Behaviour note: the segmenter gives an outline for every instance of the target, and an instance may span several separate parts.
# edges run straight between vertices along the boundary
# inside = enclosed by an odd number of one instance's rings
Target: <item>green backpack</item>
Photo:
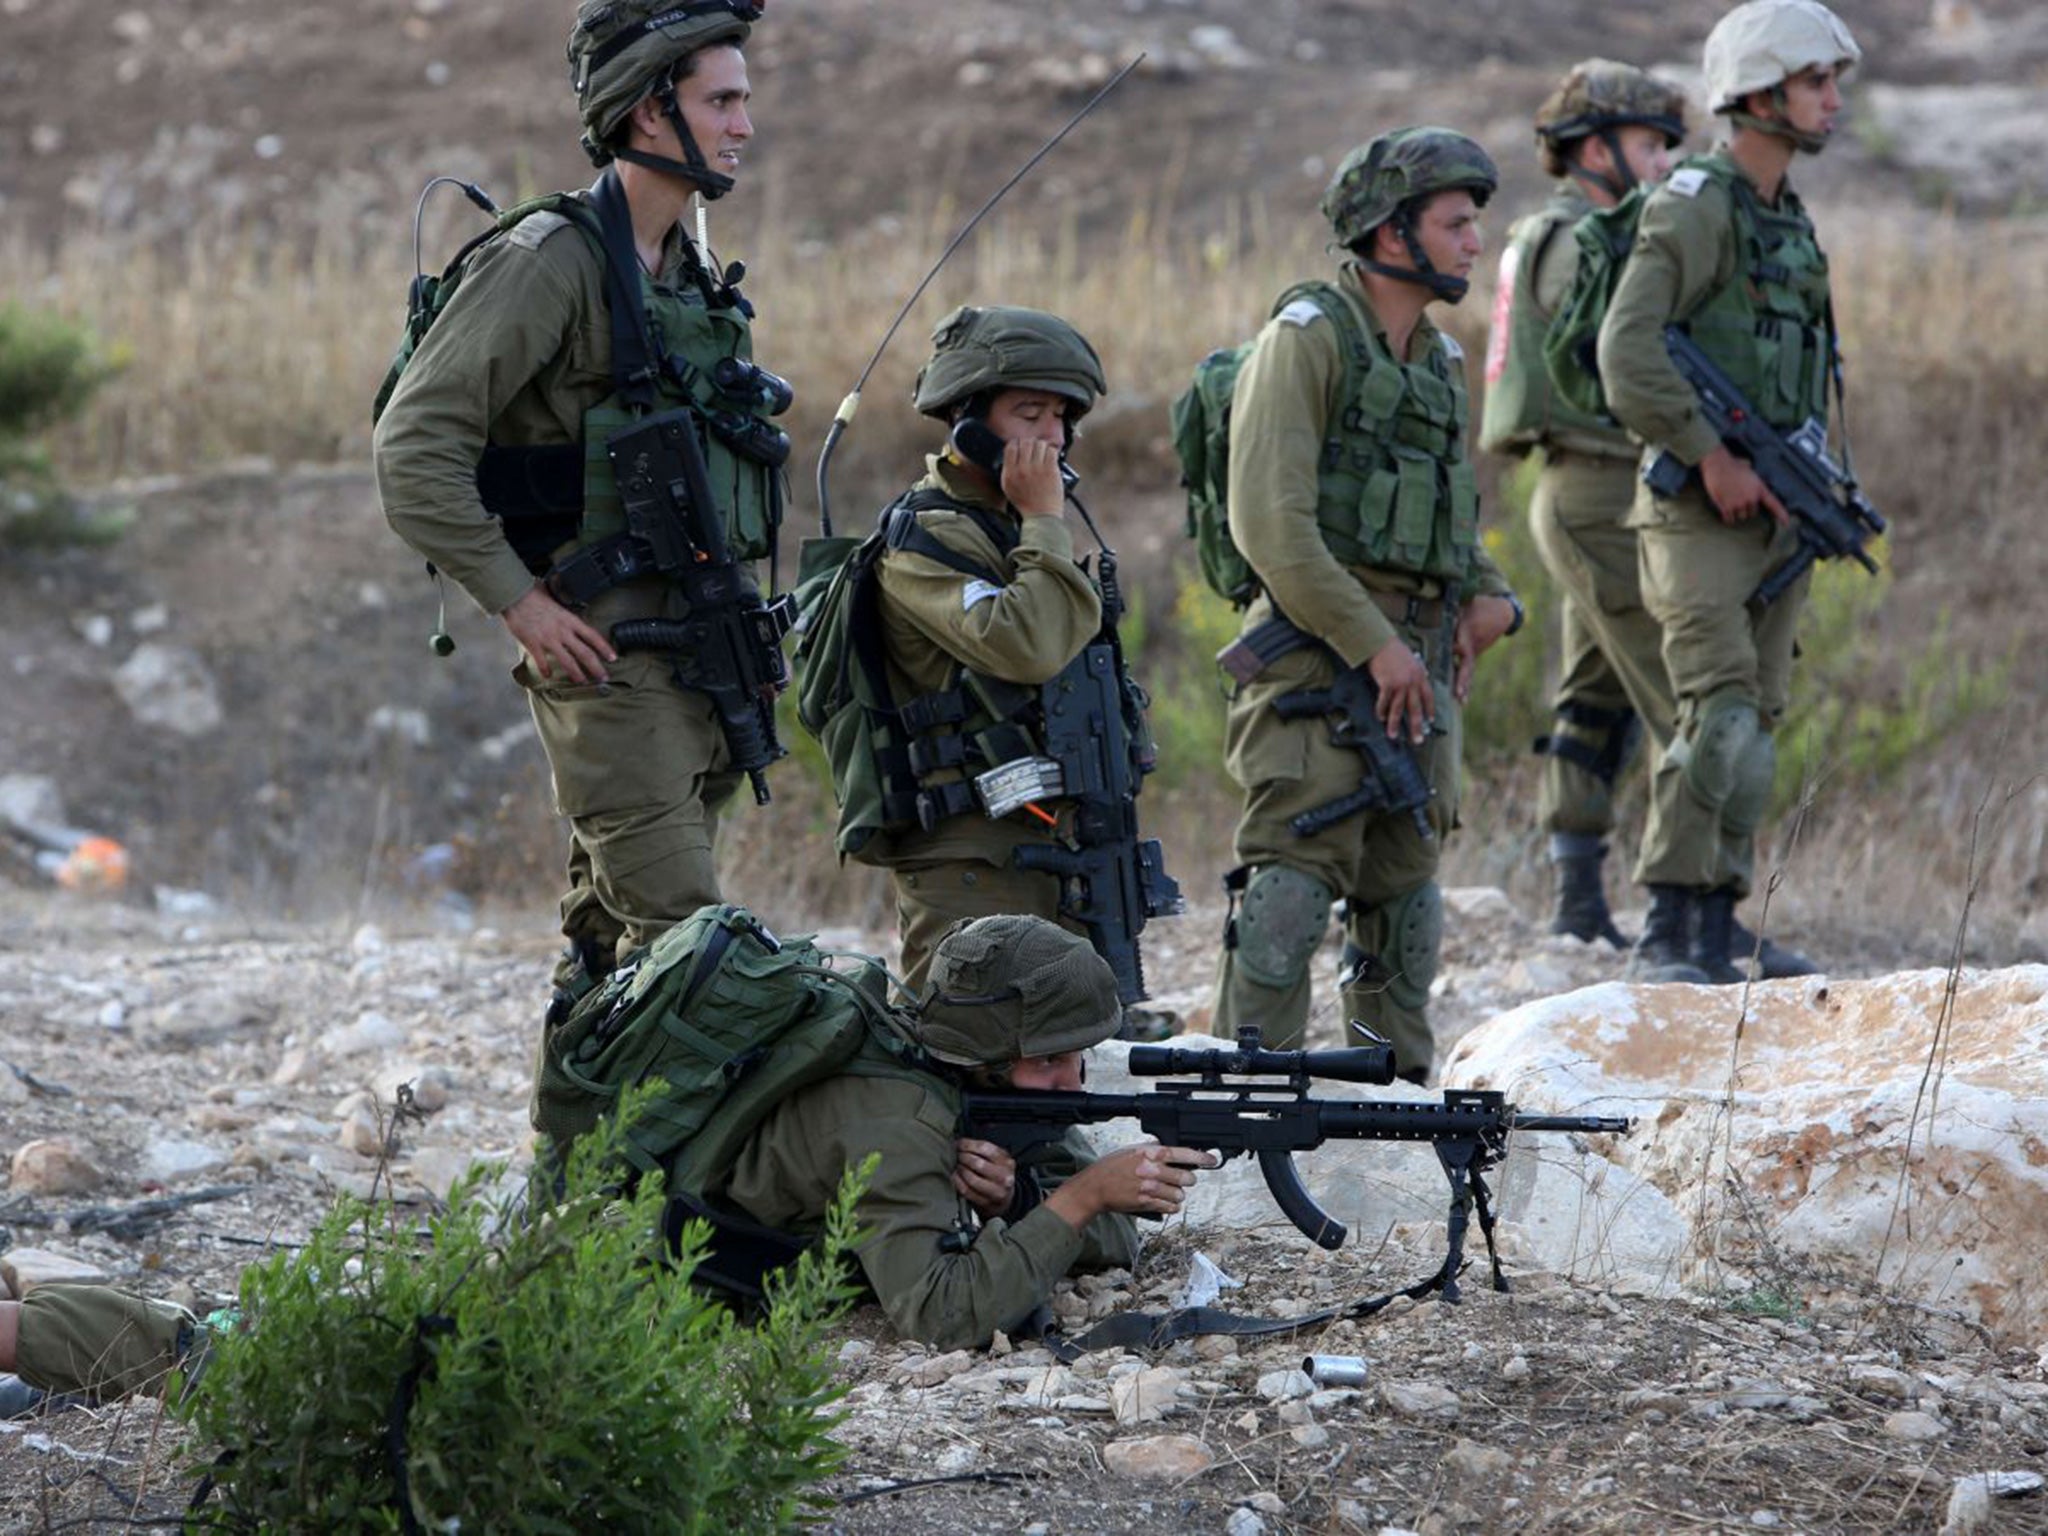
[[[1182,482],[1187,492],[1186,536],[1194,542],[1202,576],[1212,589],[1236,607],[1246,607],[1257,592],[1257,575],[1231,538],[1228,517],[1229,436],[1232,401],[1237,379],[1256,339],[1213,351],[1196,364],[1190,384],[1171,404],[1170,423],[1174,449],[1182,467]],[[1338,326],[1345,339],[1342,352],[1347,399],[1354,388],[1356,346],[1353,334],[1363,328],[1354,304],[1332,282],[1313,280],[1290,286],[1273,304],[1269,318],[1301,298],[1311,299]]]
[[[1614,297],[1625,262],[1633,247],[1641,214],[1652,187],[1639,184],[1612,207],[1593,210],[1580,219],[1571,232],[1580,250],[1571,285],[1560,302],[1543,341],[1543,361],[1557,395],[1575,410],[1611,421],[1597,367],[1597,342],[1601,325]]]
[[[624,1155],[637,1173],[667,1172],[671,1192],[699,1195],[711,1179],[731,1168],[743,1144],[771,1110],[799,1089],[838,1073],[860,1055],[907,1062],[912,1049],[888,1022],[888,972],[873,958],[821,950],[809,935],[779,939],[744,907],[706,906],[627,959],[550,1030],[536,1095],[536,1125],[560,1146],[592,1128],[628,1087],[659,1078],[666,1088],[627,1134]]]

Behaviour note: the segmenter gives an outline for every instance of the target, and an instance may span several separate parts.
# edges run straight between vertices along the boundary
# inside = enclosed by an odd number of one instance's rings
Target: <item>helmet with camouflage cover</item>
[[[1686,96],[1681,88],[1632,65],[1593,57],[1575,64],[1537,111],[1533,125],[1545,173],[1555,177],[1569,174],[1602,186],[1618,199],[1635,184],[1634,174],[1620,148],[1617,129],[1634,124],[1660,132],[1668,148],[1674,148],[1686,137]],[[1586,170],[1569,151],[1572,145],[1596,135],[1604,141],[1617,168],[1618,182]]]
[[[1357,252],[1366,267],[1384,276],[1421,283],[1452,303],[1462,298],[1469,285],[1465,279],[1438,272],[1430,263],[1414,231],[1413,217],[1425,200],[1438,193],[1464,189],[1483,208],[1499,184],[1498,168],[1484,149],[1471,138],[1444,127],[1417,126],[1395,130],[1351,151],[1340,165],[1321,201],[1320,208],[1333,225],[1338,243]],[[1391,222],[1409,251],[1414,268],[1396,268],[1365,258],[1363,250],[1374,229]]]
[[[979,395],[1004,388],[1045,390],[1070,401],[1069,422],[1078,421],[1107,389],[1099,357],[1090,343],[1069,322],[1047,312],[1011,306],[962,306],[943,318],[933,332],[933,353],[917,374],[912,401],[919,412],[946,421],[956,406]]]
[[[1114,1036],[1122,1018],[1114,973],[1084,939],[1041,917],[1000,915],[962,921],[951,926],[936,947],[927,992],[910,1016],[911,1031],[926,1053],[938,1061],[965,1066],[992,1066],[1085,1049]]]
[[[1797,131],[1781,121],[1758,119],[1742,108],[1751,93],[1770,92],[1782,106],[1784,82],[1812,68],[1846,70],[1861,61],[1861,50],[1844,22],[1819,0],[1749,0],[1724,16],[1711,31],[1704,46],[1703,70],[1708,104],[1713,113],[1728,115],[1737,123],[1790,139],[1801,149],[1818,153],[1826,136]]]
[[[602,167],[617,157],[688,178],[706,198],[718,197],[733,186],[731,178],[710,169],[684,121],[674,93],[677,66],[703,48],[720,44],[741,45],[762,13],[763,0],[582,0],[565,50],[583,127],[582,146],[594,165]],[[688,158],[683,162],[619,148],[613,141],[634,106],[652,93],[661,104]]]

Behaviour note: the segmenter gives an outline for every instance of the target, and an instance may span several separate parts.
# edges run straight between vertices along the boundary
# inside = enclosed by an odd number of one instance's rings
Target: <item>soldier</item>
[[[1216,1166],[1214,1154],[1144,1143],[1094,1160],[1084,1138],[1072,1131],[1050,1162],[1026,1173],[996,1144],[956,1136],[963,1087],[1074,1091],[1083,1084],[1083,1052],[1117,1032],[1121,1010],[1114,976],[1085,941],[1037,917],[995,916],[957,923],[938,943],[924,999],[901,1023],[924,1057],[924,1070],[865,1065],[801,1091],[774,1110],[743,1146],[732,1171],[707,1193],[757,1222],[797,1236],[816,1235],[846,1169],[880,1157],[856,1214],[865,1236],[855,1252],[865,1278],[898,1332],[941,1349],[986,1346],[996,1331],[1014,1332],[1047,1300],[1054,1282],[1071,1271],[1131,1266],[1138,1251],[1134,1215],[1172,1215],[1199,1168]]]
[[[1739,981],[1753,953],[1768,976],[1811,972],[1806,958],[1758,941],[1734,921],[1734,906],[1752,887],[1755,835],[1770,799],[1775,773],[1774,728],[1787,707],[1797,619],[1810,575],[1757,614],[1745,602],[1755,587],[1795,546],[1785,509],[1746,461],[1733,454],[1701,417],[1697,398],[1668,357],[1662,330],[1679,323],[1773,426],[1788,430],[1827,414],[1827,391],[1838,362],[1826,260],[1787,173],[1794,155],[1824,149],[1841,106],[1841,76],[1861,55],[1844,23],[1817,0],[1751,0],[1723,17],[1706,40],[1704,70],[1710,107],[1729,119],[1729,142],[1681,165],[1649,199],[1598,339],[1598,364],[1612,413],[1654,453],[1666,449],[1697,472],[1675,498],[1639,489],[1629,521],[1638,530],[1643,601],[1663,630],[1663,654],[1676,702],[1675,737],[1658,759],[1653,798],[1671,814],[1668,859],[1637,951],[1648,967],[1688,963],[1718,982]]]
[[[1535,745],[1545,759],[1540,806],[1558,882],[1557,911],[1550,931],[1627,947],[1608,910],[1602,878],[1617,778],[1631,761],[1645,727],[1658,753],[1671,738],[1673,709],[1658,625],[1641,604],[1635,533],[1624,525],[1634,497],[1639,446],[1611,422],[1575,409],[1552,389],[1543,358],[1543,337],[1571,283],[1579,251],[1571,229],[1591,208],[1611,208],[1637,186],[1660,181],[1686,131],[1682,90],[1627,64],[1592,58],[1574,66],[1535,114],[1539,158],[1559,185],[1545,208],[1515,225],[1502,258],[1486,366],[1487,392],[1479,443],[1486,451],[1544,454],[1528,512],[1539,554],[1564,596],[1556,726]],[[1666,818],[1651,805],[1638,866],[1638,880],[1662,882]],[[1659,979],[1705,981],[1704,974],[1687,968]]]
[[[25,1416],[42,1408],[48,1398],[75,1395],[109,1401],[135,1393],[160,1394],[172,1370],[191,1362],[207,1338],[204,1328],[184,1309],[168,1302],[150,1300],[109,1286],[53,1283],[33,1288],[22,1301],[0,1300],[0,1419]]]
[[[1262,589],[1247,611],[1240,644],[1272,661],[1240,671],[1227,718],[1227,767],[1246,793],[1229,884],[1236,897],[1225,939],[1212,1027],[1224,1037],[1257,1023],[1273,1045],[1294,1046],[1307,1026],[1311,965],[1335,898],[1344,897],[1350,947],[1341,984],[1344,1008],[1393,1042],[1404,1077],[1426,1080],[1434,1054],[1425,1008],[1441,941],[1442,901],[1434,880],[1442,839],[1455,823],[1461,710],[1479,654],[1521,625],[1522,608],[1479,544],[1477,483],[1463,443],[1468,414],[1460,350],[1424,317],[1429,303],[1459,301],[1481,248],[1477,215],[1498,184],[1494,163],[1470,138],[1426,126],[1389,133],[1347,155],[1321,202],[1347,255],[1339,278],[1285,304],[1258,336],[1234,387],[1228,489],[1229,531]],[[1368,811],[1304,836],[1289,821],[1359,787],[1362,754],[1332,740],[1332,721],[1281,718],[1274,706],[1284,694],[1328,686],[1342,669],[1363,669],[1377,691],[1375,727],[1412,748],[1432,789],[1425,832],[1411,815]]]
[[[605,443],[650,412],[687,407],[716,429],[702,434],[706,472],[734,556],[749,561],[768,552],[779,511],[775,464],[761,458],[762,374],[750,363],[752,306],[679,223],[694,198],[715,199],[733,187],[752,131],[744,41],[761,8],[741,0],[673,7],[658,0],[583,0],[567,48],[589,158],[605,172],[580,201],[596,218],[534,211],[482,247],[398,381],[374,438],[379,491],[391,527],[505,625],[521,652],[513,675],[525,691],[572,836],[561,924],[569,942],[551,1012],[561,1014],[623,955],[720,895],[712,851],[719,808],[736,786],[729,750],[709,696],[681,685],[674,655],[615,646],[612,633],[621,620],[680,619],[688,606],[626,526]],[[516,551],[501,520],[558,511],[565,501],[576,510],[567,541],[537,553]]]
[[[1021,852],[1061,844],[1073,830],[1073,801],[1054,793],[993,817],[971,781],[977,774],[1034,757],[1043,747],[1044,695],[1113,624],[1097,585],[1075,556],[1062,471],[1079,423],[1107,387],[1097,353],[1084,337],[1060,317],[1030,309],[992,306],[956,309],[934,331],[934,351],[916,378],[914,407],[952,428],[945,449],[927,458],[927,475],[883,514],[884,547],[874,568],[877,617],[894,739],[876,780],[884,806],[867,806],[860,796],[862,741],[840,735],[832,762],[846,828],[878,821],[885,829],[841,844],[853,857],[888,869],[896,898],[904,975],[919,990],[939,935],[961,918],[1009,912],[1061,919],[1062,880],[1040,868],[1019,868]],[[1149,762],[1135,693],[1124,679],[1120,716]]]

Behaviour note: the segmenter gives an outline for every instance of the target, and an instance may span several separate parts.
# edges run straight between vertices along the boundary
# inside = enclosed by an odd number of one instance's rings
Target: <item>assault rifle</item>
[[[1015,1155],[1024,1174],[1032,1149],[1052,1143],[1069,1127],[1131,1118],[1163,1145],[1218,1151],[1225,1158],[1252,1153],[1279,1208],[1301,1232],[1326,1250],[1342,1246],[1348,1230],[1316,1204],[1303,1185],[1291,1156],[1335,1139],[1430,1142],[1451,1187],[1447,1259],[1430,1286],[1454,1302],[1469,1218],[1475,1211],[1490,1252],[1493,1248],[1493,1214],[1483,1174],[1503,1160],[1512,1133],[1526,1131],[1625,1135],[1632,1125],[1627,1118],[1523,1114],[1495,1090],[1444,1090],[1442,1104],[1396,1100],[1349,1102],[1310,1097],[1310,1083],[1317,1078],[1385,1086],[1395,1078],[1394,1054],[1385,1043],[1343,1049],[1312,1051],[1264,1049],[1255,1025],[1239,1031],[1236,1051],[1134,1045],[1128,1055],[1133,1075],[1193,1078],[1136,1094],[1041,1091],[965,1094],[961,1133],[1003,1145]],[[1495,1287],[1506,1289],[1495,1258]]]
[[[1371,810],[1407,813],[1425,842],[1434,838],[1426,812],[1433,793],[1410,743],[1388,736],[1376,710],[1379,691],[1365,667],[1341,668],[1329,688],[1294,691],[1274,699],[1274,712],[1287,721],[1317,714],[1329,716],[1331,742],[1360,752],[1366,768],[1358,789],[1290,818],[1289,826],[1299,836],[1312,836],[1353,815]]]
[[[1757,475],[1790,513],[1799,543],[1798,551],[1765,577],[1747,601],[1755,610],[1767,607],[1819,558],[1851,557],[1873,575],[1879,568],[1865,549],[1865,537],[1883,534],[1887,523],[1862,493],[1855,478],[1828,453],[1826,427],[1818,417],[1809,417],[1798,429],[1783,433],[1759,416],[1738,389],[1682,329],[1667,326],[1663,336],[1674,364],[1699,397],[1703,416],[1730,449],[1750,461]],[[1692,471],[1666,450],[1643,471],[1644,482],[1657,494],[1668,498],[1682,491]]]
[[[1150,918],[1180,913],[1185,906],[1179,886],[1166,871],[1158,839],[1139,839],[1135,801],[1140,780],[1155,765],[1138,700],[1129,693],[1114,640],[1097,639],[1043,689],[1043,755],[1018,759],[976,777],[976,793],[993,819],[1045,799],[1067,799],[1075,803],[1069,843],[1023,844],[1012,857],[1019,868],[1050,873],[1061,879],[1060,913],[1080,924],[1115,976],[1120,1000],[1129,1005],[1147,996],[1138,936]]]
[[[757,804],[771,800],[764,769],[788,753],[777,737],[773,707],[789,676],[781,645],[796,616],[791,593],[765,603],[742,564],[733,559],[725,537],[724,514],[712,493],[693,412],[685,408],[650,416],[606,443],[631,536],[647,548],[655,571],[673,580],[687,604],[686,618],[628,620],[611,626],[611,641],[619,651],[655,651],[672,657],[678,684],[709,696],[716,711],[733,767],[749,777]]]

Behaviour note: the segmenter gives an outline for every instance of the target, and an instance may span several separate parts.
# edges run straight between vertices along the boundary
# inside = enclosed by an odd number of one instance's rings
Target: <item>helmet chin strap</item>
[[[1585,184],[1603,190],[1618,203],[1639,183],[1622,149],[1614,126],[1610,124],[1594,130],[1595,134],[1608,149],[1615,171],[1613,176],[1589,170],[1577,158],[1569,162],[1567,168],[1569,175]]]
[[[672,81],[654,96],[676,136],[686,158],[682,161],[644,151],[621,147],[613,151],[615,158],[668,174],[682,177],[695,184],[699,196],[706,201],[716,200],[735,186],[733,178],[713,170],[701,152],[680,109]]]
[[[1726,114],[1732,122],[1757,132],[1789,141],[1798,151],[1809,154],[1821,154],[1829,141],[1827,135],[1798,129],[1787,118],[1788,104],[1784,86],[1781,82],[1770,90],[1770,98],[1779,115],[1773,118],[1763,118],[1739,108]]]
[[[1461,301],[1469,289],[1469,279],[1439,272],[1428,257],[1406,212],[1397,210],[1390,221],[1410,253],[1413,267],[1397,267],[1363,256],[1358,259],[1364,268],[1381,276],[1426,287],[1439,298],[1454,304]]]

